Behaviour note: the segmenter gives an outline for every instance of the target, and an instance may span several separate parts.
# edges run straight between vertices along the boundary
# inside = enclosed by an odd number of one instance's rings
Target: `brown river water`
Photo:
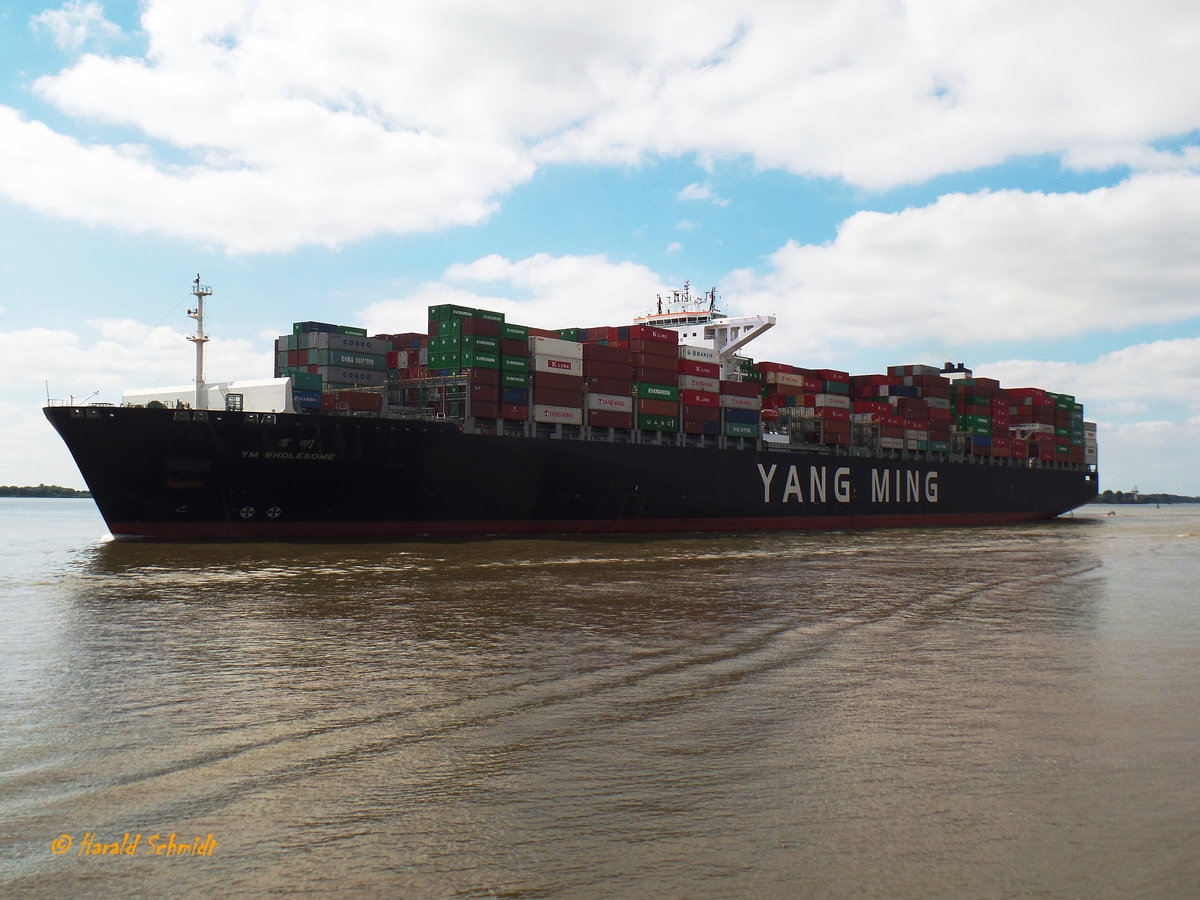
[[[91,501],[0,499],[0,895],[26,897],[750,897],[1200,897],[1200,507],[1089,507],[1057,522],[1006,527],[835,533],[353,544],[150,545],[109,543]]]

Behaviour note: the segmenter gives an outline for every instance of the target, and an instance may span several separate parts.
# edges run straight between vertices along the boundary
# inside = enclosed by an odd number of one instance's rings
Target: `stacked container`
[[[721,388],[719,355],[711,348],[694,347],[685,344],[679,345],[678,384],[680,391],[680,407],[681,429],[684,433],[698,435],[717,435],[721,433],[722,419]]]
[[[606,344],[589,342],[581,345],[584,382],[584,398],[587,424],[596,427],[609,427],[629,429],[634,426],[633,372],[632,353],[628,348]],[[602,329],[588,329],[589,332]]]
[[[531,417],[533,421],[546,424],[583,425],[583,391],[584,385],[583,346],[575,341],[535,334],[531,334],[528,341],[531,376]]]

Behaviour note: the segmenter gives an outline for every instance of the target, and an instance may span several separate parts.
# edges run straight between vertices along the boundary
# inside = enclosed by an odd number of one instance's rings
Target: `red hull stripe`
[[[176,523],[108,522],[111,533],[118,539],[159,539],[178,540],[247,539],[280,540],[306,538],[344,539],[349,538],[382,540],[395,537],[438,536],[601,533],[606,534],[674,532],[832,530],[991,525],[1054,518],[1053,513],[995,512],[991,513],[902,514],[795,517],[766,517],[683,519],[521,521],[416,521],[212,522]]]

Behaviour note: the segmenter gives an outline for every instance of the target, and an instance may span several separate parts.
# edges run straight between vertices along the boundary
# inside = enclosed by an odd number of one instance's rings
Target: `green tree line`
[[[90,492],[77,490],[59,486],[41,484],[37,486],[0,486],[0,497],[71,498],[84,498],[91,497]]]
[[[1131,492],[1105,490],[1097,497],[1095,502],[1106,504],[1152,504],[1195,503],[1200,502],[1200,498],[1163,493],[1153,493]]]

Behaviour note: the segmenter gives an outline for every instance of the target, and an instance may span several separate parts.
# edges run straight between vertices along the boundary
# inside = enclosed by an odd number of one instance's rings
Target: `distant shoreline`
[[[0,486],[0,498],[55,498],[84,499],[91,498],[92,494],[88,491],[84,491],[53,485],[42,485],[35,486]]]
[[[1133,493],[1104,491],[1096,498],[1090,502],[1094,504],[1117,505],[1177,504],[1200,503],[1200,497],[1184,496],[1165,493]]]

